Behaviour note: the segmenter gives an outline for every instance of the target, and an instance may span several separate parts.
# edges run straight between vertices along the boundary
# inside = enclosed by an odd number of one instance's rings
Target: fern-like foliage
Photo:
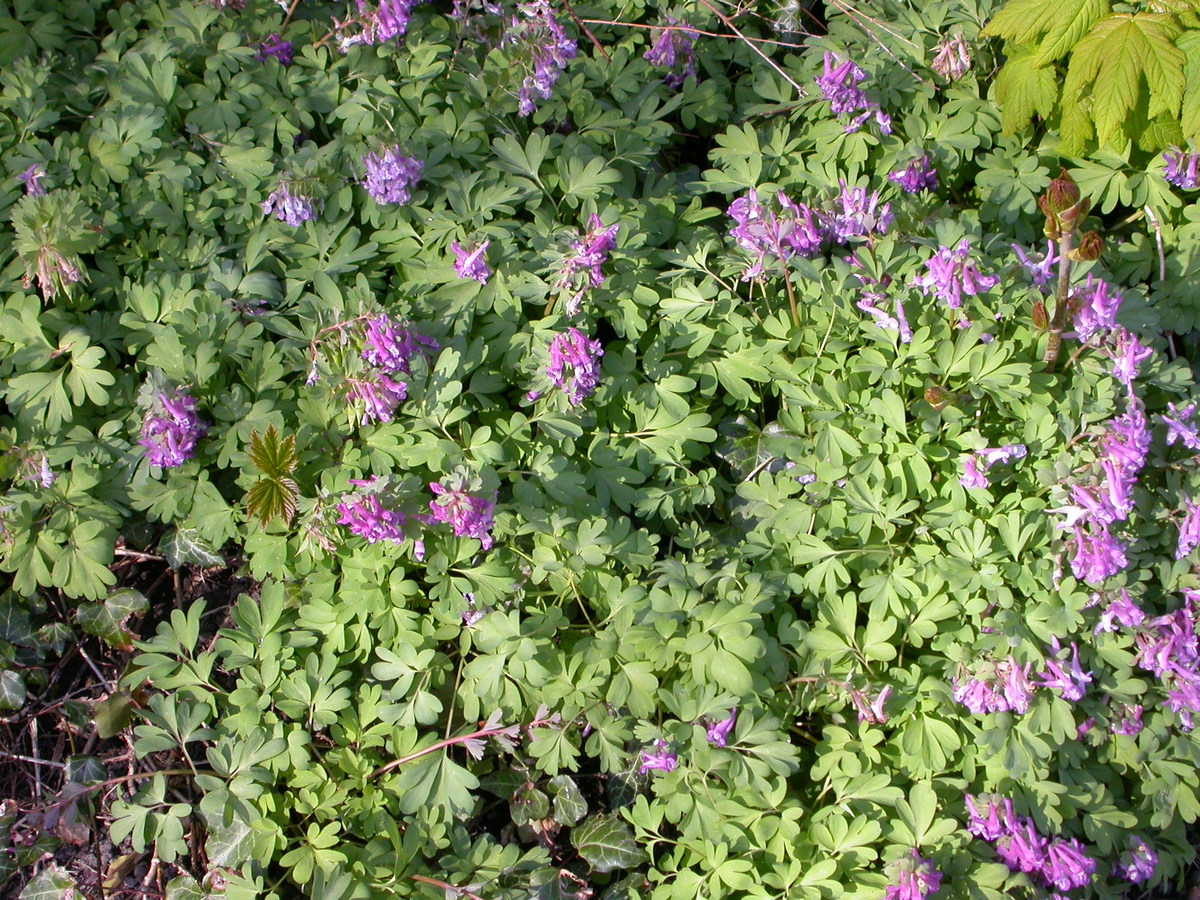
[[[1005,38],[1006,62],[995,84],[1006,131],[1012,134],[1028,125],[1035,114],[1045,120],[1057,117],[1063,154],[1080,155],[1090,144],[1122,146],[1130,139],[1149,152],[1200,138],[1200,0],[1156,0],[1140,11],[1113,13],[1109,0],[1009,0],[987,25],[981,35]]]
[[[263,474],[250,489],[247,495],[247,510],[264,526],[274,519],[280,518],[289,526],[294,517],[300,493],[297,483],[292,476],[298,464],[294,435],[281,436],[271,424],[264,435],[253,432],[247,453],[252,464]]]

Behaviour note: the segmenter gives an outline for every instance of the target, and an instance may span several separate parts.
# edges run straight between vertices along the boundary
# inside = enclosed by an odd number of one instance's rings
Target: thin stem
[[[1055,308],[1050,328],[1049,340],[1043,359],[1049,372],[1054,370],[1060,349],[1062,332],[1064,328],[1068,303],[1068,294],[1072,264],[1069,256],[1074,235],[1074,231],[1067,231],[1061,235],[1059,248],[1060,256]]]
[[[510,731],[512,726],[498,726],[491,728],[486,728],[467,734],[445,739],[408,755],[391,761],[375,769],[371,774],[370,778],[376,778],[406,764],[443,749],[473,740],[490,737]],[[532,728],[545,724],[550,720],[535,720],[526,727]]]
[[[772,59],[734,25],[731,19],[720,11],[707,0],[699,0],[702,4],[712,12],[732,31],[756,53],[796,90],[799,96],[805,96],[807,92],[795,81]]]
[[[578,23],[595,25],[618,26],[650,30],[673,31],[683,31],[702,36],[731,39],[736,39],[728,34],[706,31],[689,26],[656,25],[628,22],[619,20],[579,19]],[[780,41],[772,39],[751,37],[742,35],[742,40],[782,47],[803,49],[804,45],[795,43]]]
[[[299,5],[300,0],[292,0],[284,19],[280,27],[280,34],[286,29]]]
[[[467,900],[485,900],[482,896],[475,893],[466,888],[455,886],[449,883],[421,875],[413,874],[410,879],[417,882],[430,885],[441,889],[449,893],[458,895],[467,898]]]

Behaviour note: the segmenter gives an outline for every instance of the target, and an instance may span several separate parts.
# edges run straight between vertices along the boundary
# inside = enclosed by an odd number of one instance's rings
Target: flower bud
[[[1032,319],[1034,327],[1040,331],[1046,331],[1049,327],[1049,318],[1045,304],[1042,300],[1038,300],[1033,304],[1032,311]]]
[[[1044,232],[1046,237],[1051,240],[1059,240],[1061,237],[1061,233],[1058,227],[1057,219],[1045,196],[1038,197],[1038,204],[1045,217],[1044,228]]]
[[[927,388],[924,395],[926,402],[930,404],[933,408],[939,411],[952,404],[956,398],[955,394],[938,385],[934,385]]]
[[[1068,210],[1079,202],[1081,192],[1065,168],[1060,168],[1060,175],[1051,181],[1043,197],[1053,213],[1060,214]]]
[[[1078,246],[1070,250],[1068,255],[1071,260],[1079,262],[1094,261],[1100,257],[1104,243],[1103,238],[1097,231],[1091,231],[1084,234],[1081,238]]]

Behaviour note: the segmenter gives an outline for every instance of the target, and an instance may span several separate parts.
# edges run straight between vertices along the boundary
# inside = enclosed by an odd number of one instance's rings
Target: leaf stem
[[[1069,255],[1074,235],[1074,231],[1067,231],[1062,234],[1059,244],[1060,257],[1055,307],[1049,334],[1049,340],[1043,358],[1048,371],[1054,371],[1061,346],[1061,337],[1065,324],[1068,305],[1068,295],[1072,265]]]

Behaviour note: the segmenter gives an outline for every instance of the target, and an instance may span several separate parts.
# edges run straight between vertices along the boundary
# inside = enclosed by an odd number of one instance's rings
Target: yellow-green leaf
[[[1053,20],[1039,46],[1034,62],[1035,67],[1045,66],[1064,56],[1096,23],[1109,13],[1109,0],[1062,0],[1049,5],[1054,6]]]
[[[1052,115],[1058,96],[1058,87],[1053,68],[1036,65],[1034,55],[1027,50],[1021,49],[1010,57],[998,75],[996,82],[996,98],[1001,107],[1003,131],[1007,134],[1015,133],[1028,125],[1035,113],[1044,119]]]

